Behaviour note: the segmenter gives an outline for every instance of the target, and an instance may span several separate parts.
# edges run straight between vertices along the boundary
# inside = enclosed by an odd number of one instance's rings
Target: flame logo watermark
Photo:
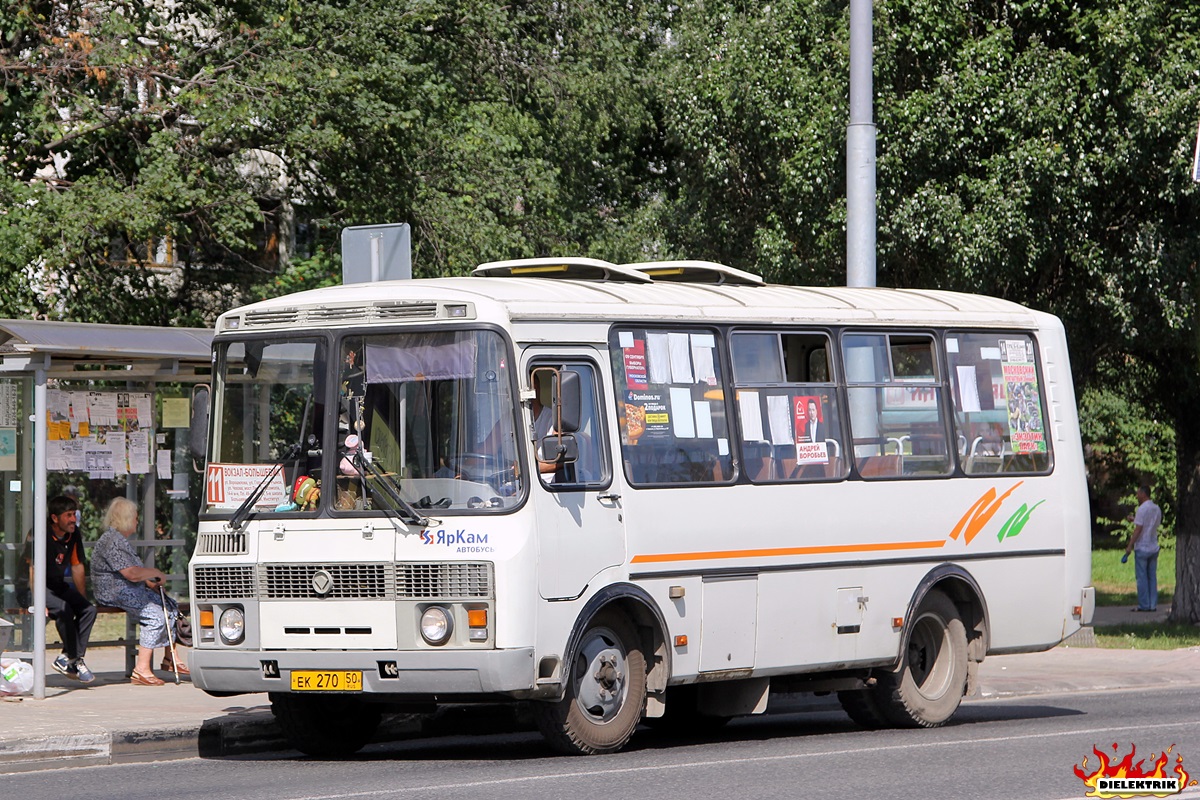
[[[1088,773],[1088,758],[1084,757],[1083,764],[1074,766],[1074,772],[1089,788],[1086,797],[1106,798],[1167,797],[1180,793],[1186,788],[1198,784],[1183,767],[1183,757],[1177,754],[1173,770],[1168,771],[1167,767],[1174,743],[1156,758],[1151,752],[1152,768],[1145,768],[1145,759],[1134,762],[1137,747],[1131,743],[1129,753],[1116,762],[1094,745],[1093,752],[1097,757],[1100,765],[1093,771]],[[1115,742],[1112,747],[1115,756],[1120,746]]]

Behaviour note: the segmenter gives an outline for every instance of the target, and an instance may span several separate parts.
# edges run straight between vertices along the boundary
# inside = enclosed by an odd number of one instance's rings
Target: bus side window
[[[990,332],[949,332],[946,337],[948,359],[953,396],[957,449],[963,471],[969,475],[989,475],[997,473],[1035,473],[1049,471],[1052,465],[1050,440],[1045,431],[1045,410],[1034,341],[1028,333]]]
[[[830,375],[830,338],[824,333],[736,332],[731,339],[738,416],[740,420],[742,461],[747,478],[754,483],[789,482],[840,479],[846,476],[846,462],[843,457],[843,428],[838,397]]]
[[[632,485],[731,483],[734,479],[733,453],[729,440],[728,406],[729,392],[724,387],[718,337],[713,330],[702,328],[615,328],[609,333],[618,428],[627,476]],[[766,365],[749,356],[733,369],[781,370],[778,359]]]
[[[953,463],[946,440],[947,420],[934,337],[928,333],[895,331],[885,333],[849,332],[842,337],[843,362],[848,386],[849,418],[853,439],[852,454],[860,476],[866,478],[928,477],[951,474]]]
[[[556,365],[560,371],[574,373],[579,377],[580,417],[578,430],[571,434],[575,440],[576,458],[572,462],[553,466],[548,462],[539,462],[539,475],[544,486],[582,486],[608,483],[608,469],[604,455],[606,450],[601,429],[595,367],[589,363],[568,363]],[[553,371],[545,368],[540,369],[536,369],[530,379],[535,385],[535,397],[532,409],[533,433],[533,446],[536,454],[544,438],[555,433],[553,426],[553,413],[550,407],[552,392],[551,386]]]

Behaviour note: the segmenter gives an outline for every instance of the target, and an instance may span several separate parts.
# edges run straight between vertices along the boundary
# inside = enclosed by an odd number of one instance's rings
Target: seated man
[[[63,647],[63,652],[53,660],[52,667],[69,678],[90,684],[95,678],[84,660],[97,610],[86,598],[85,570],[81,535],[78,529],[78,502],[71,497],[60,495],[49,500],[46,536],[46,609],[50,617],[54,619]],[[30,557],[29,580],[33,585],[33,565]]]

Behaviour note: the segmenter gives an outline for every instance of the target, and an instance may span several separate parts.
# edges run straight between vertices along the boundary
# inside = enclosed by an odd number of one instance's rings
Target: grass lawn
[[[1124,550],[1106,550],[1092,551],[1092,581],[1097,593],[1096,605],[1101,606],[1124,605],[1137,606],[1136,580],[1134,574],[1134,559],[1132,555],[1126,565],[1119,562]],[[1159,603],[1172,603],[1176,571],[1175,550],[1163,548],[1159,552],[1158,575]]]
[[[1175,624],[1163,622],[1096,627],[1094,631],[1098,647],[1119,649],[1172,649],[1200,646],[1200,627],[1188,624]],[[1122,564],[1120,558],[1124,550],[1100,549],[1092,552],[1092,580],[1097,592],[1097,606],[1137,606],[1136,584],[1132,555],[1128,563]],[[1175,585],[1175,549],[1160,549],[1158,568],[1159,604],[1172,603]]]
[[[1176,624],[1164,622],[1100,627],[1094,627],[1095,639],[1098,647],[1113,649],[1158,650],[1168,650],[1200,646],[1200,627],[1189,624]]]

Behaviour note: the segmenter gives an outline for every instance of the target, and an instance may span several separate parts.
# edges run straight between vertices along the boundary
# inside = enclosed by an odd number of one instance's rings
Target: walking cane
[[[170,622],[165,599],[165,592],[164,588],[160,583],[160,596],[164,617],[164,621],[168,635],[169,644],[172,660],[172,666],[174,673],[175,682],[178,686],[181,683],[178,668],[177,656],[174,639],[174,634]]]

